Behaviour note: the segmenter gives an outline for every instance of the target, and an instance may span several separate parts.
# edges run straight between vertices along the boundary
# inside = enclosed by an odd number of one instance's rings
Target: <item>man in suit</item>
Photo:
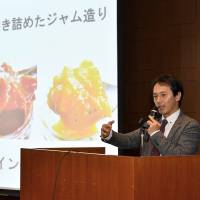
[[[161,122],[150,116],[147,122],[148,126],[146,130],[149,137],[147,141],[142,142],[141,135],[141,129],[136,130],[125,134],[119,133],[112,130],[112,125],[115,121],[111,121],[106,124],[103,124],[101,130],[101,137],[103,141],[116,146],[120,148],[138,148],[142,146],[141,155],[160,155],[164,156],[169,155],[191,155],[197,153],[200,140],[200,127],[199,123],[195,120],[184,114],[180,109],[181,104],[183,97],[183,87],[180,81],[176,80],[173,76],[169,75],[162,75],[154,80],[153,85],[153,98],[155,105],[162,116],[162,121],[166,121],[165,126],[161,127]]]

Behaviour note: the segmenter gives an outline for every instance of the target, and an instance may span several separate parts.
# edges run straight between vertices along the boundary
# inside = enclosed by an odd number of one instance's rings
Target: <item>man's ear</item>
[[[176,96],[175,95],[175,100],[178,101],[180,101],[182,95],[181,92],[178,92]]]

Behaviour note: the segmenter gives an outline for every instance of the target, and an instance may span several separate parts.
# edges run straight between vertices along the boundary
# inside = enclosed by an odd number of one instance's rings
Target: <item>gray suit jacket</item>
[[[154,144],[156,147],[163,156],[170,155],[191,155],[197,153],[199,144],[200,144],[200,127],[199,123],[195,120],[185,115],[181,112],[178,118],[171,129],[167,138],[162,134],[163,133],[158,132],[151,136],[148,142],[144,142],[143,148],[141,150],[141,155],[151,155],[151,151]],[[106,141],[108,143],[116,146],[120,148],[128,149],[133,148],[140,148],[141,146],[141,136],[140,129],[124,134],[118,133],[113,131],[113,134],[110,140]]]

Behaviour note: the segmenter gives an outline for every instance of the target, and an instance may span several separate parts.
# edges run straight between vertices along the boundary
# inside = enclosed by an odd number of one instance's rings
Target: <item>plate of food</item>
[[[74,68],[70,68],[66,66],[63,67],[60,73],[55,75],[52,79],[52,84],[49,89],[47,95],[46,108],[45,115],[42,120],[43,124],[49,131],[44,136],[46,140],[50,140],[54,139],[61,140],[91,140],[97,137],[99,126],[98,124],[105,118],[112,117],[113,112],[116,111],[117,103],[117,87],[113,85],[103,82],[101,79],[99,71],[91,61],[85,60],[78,67]]]
[[[0,68],[0,119],[1,123],[0,130],[0,139],[25,139],[29,138],[29,134],[30,134],[29,130],[32,117],[33,103],[35,99],[35,91],[37,86],[37,82],[36,78],[37,68],[36,66],[22,69],[21,70],[17,70],[6,63],[3,63]]]

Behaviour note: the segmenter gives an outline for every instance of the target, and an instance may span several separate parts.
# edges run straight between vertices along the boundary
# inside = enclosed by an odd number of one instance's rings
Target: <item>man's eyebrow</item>
[[[153,93],[153,95],[163,94],[167,92],[166,91],[162,91],[158,93]]]

